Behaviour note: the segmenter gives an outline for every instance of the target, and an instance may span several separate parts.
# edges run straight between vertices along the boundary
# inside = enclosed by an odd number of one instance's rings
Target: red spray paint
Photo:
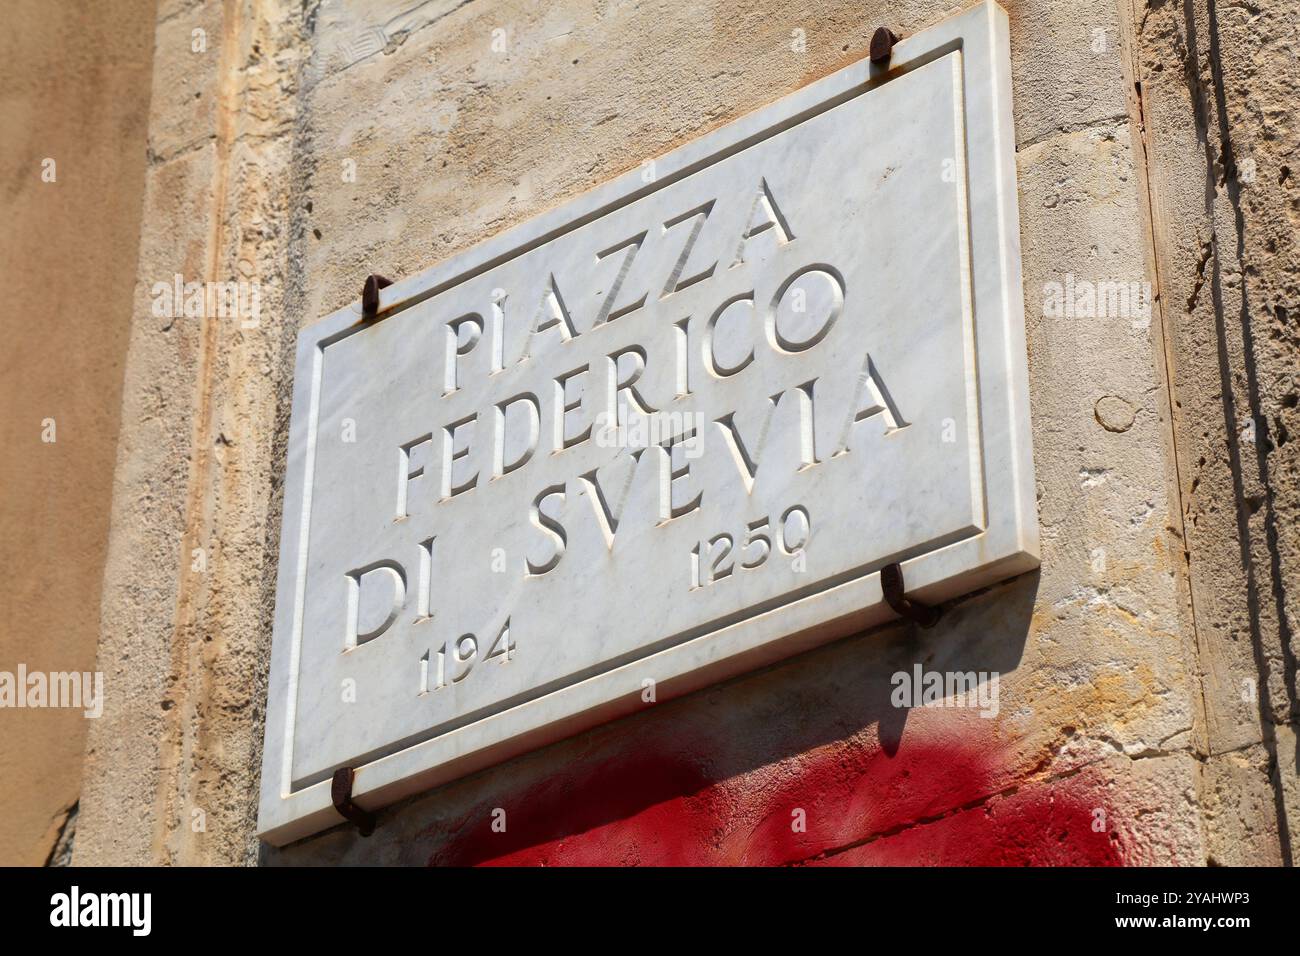
[[[497,798],[506,815],[504,833],[492,830],[492,806],[483,806],[460,822],[459,835],[428,861],[436,865],[487,865],[1122,865],[1120,837],[1098,822],[1097,807],[1103,806],[1100,789],[1084,773],[1051,782],[1017,782],[1001,764],[1002,753],[977,723],[942,724],[928,717],[889,750],[867,733],[720,779],[708,769],[711,741],[675,741],[676,752],[650,748],[636,740],[604,757],[594,753],[516,794]]]

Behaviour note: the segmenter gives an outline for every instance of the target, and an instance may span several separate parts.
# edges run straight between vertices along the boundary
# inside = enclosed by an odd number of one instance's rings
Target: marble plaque
[[[1037,566],[1037,534],[1030,440],[1006,16],[989,3],[900,42],[886,68],[858,62],[380,293],[378,320],[364,321],[358,304],[305,328],[298,341],[260,813],[262,837],[278,844],[340,822],[328,794],[333,771],[353,767],[356,803],[371,809],[572,733],[894,617],[881,597],[880,568],[900,562],[910,596],[938,603]]]

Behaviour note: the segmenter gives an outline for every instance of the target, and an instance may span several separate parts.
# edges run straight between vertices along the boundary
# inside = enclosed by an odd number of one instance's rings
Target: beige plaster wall
[[[93,671],[99,634],[100,587],[109,528],[110,500],[140,228],[154,12],[152,2],[117,0],[88,4],[18,0],[4,5],[0,45],[0,278],[6,305],[0,319],[0,569],[0,671]],[[40,865],[52,857],[63,860],[75,820],[87,723],[79,709],[4,709],[0,719],[0,864]],[[42,179],[45,159],[53,159],[53,182]]]

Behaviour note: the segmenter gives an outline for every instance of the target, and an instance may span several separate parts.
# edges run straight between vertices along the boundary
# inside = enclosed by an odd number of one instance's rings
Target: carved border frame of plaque
[[[939,603],[1038,567],[1037,512],[1029,429],[1028,390],[1011,92],[1009,31],[1006,13],[990,0],[899,42],[885,68],[864,59],[655,159],[656,177],[650,184],[631,172],[380,292],[380,312],[389,316],[732,154],[746,146],[956,51],[961,65],[977,361],[985,474],[991,485],[987,531],[903,562],[909,597]],[[304,586],[315,416],[324,348],[364,328],[358,302],[304,328],[298,338],[258,824],[259,837],[279,846],[342,822],[332,805],[329,780],[294,790],[290,774]],[[378,808],[633,711],[640,702],[641,658],[356,767],[353,797],[364,809]],[[652,655],[659,699],[679,695],[891,619],[876,572],[822,591]]]

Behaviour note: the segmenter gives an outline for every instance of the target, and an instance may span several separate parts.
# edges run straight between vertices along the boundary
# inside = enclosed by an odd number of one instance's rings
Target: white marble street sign
[[[880,568],[901,562],[909,595],[935,603],[1037,566],[1037,536],[1028,415],[1006,16],[988,4],[900,42],[887,69],[861,61],[381,293],[379,322],[363,322],[355,305],[303,330],[298,345],[260,813],[263,838],[280,843],[339,822],[328,792],[333,771],[354,767],[356,804],[370,809],[592,725],[893,617],[882,598]]]

